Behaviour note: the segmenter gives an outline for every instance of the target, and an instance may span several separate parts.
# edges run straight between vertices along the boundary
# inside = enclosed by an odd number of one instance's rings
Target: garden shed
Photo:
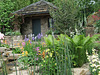
[[[19,10],[14,12],[14,14],[20,16],[22,18],[23,22],[23,23],[18,26],[19,25],[15,23],[18,23],[19,20],[15,20],[14,28],[16,28],[13,30],[19,30],[20,31],[22,35],[26,35],[31,34],[38,35],[36,34],[43,33],[41,34],[45,35],[45,31],[46,33],[50,26],[50,22],[52,25],[53,22],[51,17],[50,16],[49,12],[50,8],[56,9],[56,7],[51,3],[43,0],[39,0],[41,1],[34,3]]]

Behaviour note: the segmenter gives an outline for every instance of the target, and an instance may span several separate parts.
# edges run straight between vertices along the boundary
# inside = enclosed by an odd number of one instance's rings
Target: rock
[[[72,70],[74,75],[86,75],[86,74],[89,70],[90,69],[80,68],[73,68]]]
[[[83,64],[81,68],[89,68],[89,63],[85,63],[87,64]]]
[[[27,70],[20,70],[22,71],[17,71],[17,75],[30,75]],[[12,72],[14,73],[8,74],[9,75],[16,75],[16,72]]]
[[[11,54],[10,54],[8,58],[9,62],[10,60],[14,60],[18,59],[21,54],[13,54],[15,55]]]
[[[0,52],[1,54],[5,52],[6,47],[0,47]]]
[[[3,61],[6,62],[7,60],[7,58],[3,58]]]
[[[6,48],[5,51],[11,51],[11,49],[10,48]]]
[[[5,51],[3,54],[3,56],[8,57],[11,53],[12,55],[12,51]]]
[[[88,72],[87,70],[86,75],[92,75],[89,70]]]
[[[16,71],[17,70],[18,72],[19,68],[20,67],[15,67],[17,68],[13,67],[8,69],[11,71]]]

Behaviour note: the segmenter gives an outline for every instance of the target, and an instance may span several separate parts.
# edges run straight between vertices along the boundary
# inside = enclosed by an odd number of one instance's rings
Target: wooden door
[[[32,22],[32,32],[36,37],[40,32],[41,34],[41,23],[40,19],[33,19]]]

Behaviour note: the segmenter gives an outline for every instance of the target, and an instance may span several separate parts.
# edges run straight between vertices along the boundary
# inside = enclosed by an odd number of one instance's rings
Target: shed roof
[[[52,8],[56,9],[56,5],[55,7],[52,3],[42,0],[40,0],[40,1],[32,4],[23,8],[19,10],[14,12],[13,14],[23,15],[27,15],[40,14],[49,13],[49,7],[54,7]]]

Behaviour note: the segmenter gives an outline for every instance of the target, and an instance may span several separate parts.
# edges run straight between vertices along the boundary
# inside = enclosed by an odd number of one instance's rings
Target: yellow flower
[[[28,54],[28,52],[26,50],[25,53],[26,57]]]
[[[49,52],[50,50],[51,49],[47,49],[46,52]]]
[[[30,44],[30,39],[29,42]]]
[[[50,57],[52,57],[52,55],[54,54],[50,53]]]
[[[46,44],[46,43],[43,42],[42,45],[42,47],[47,45]]]
[[[28,52],[26,51],[24,52],[23,50],[22,55],[23,56],[27,56],[28,54]]]
[[[42,63],[41,66],[43,66]]]
[[[57,65],[57,63],[54,64]]]
[[[48,58],[48,55],[45,57]]]
[[[42,61],[45,62],[45,61],[46,60]]]
[[[24,56],[24,52],[22,52],[22,56]]]

